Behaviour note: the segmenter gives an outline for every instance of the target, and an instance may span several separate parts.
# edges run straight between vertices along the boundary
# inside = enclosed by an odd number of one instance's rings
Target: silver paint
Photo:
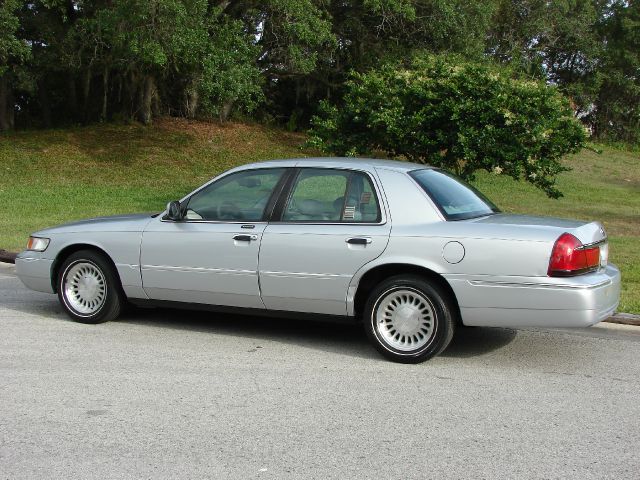
[[[33,289],[53,293],[51,275],[62,250],[80,244],[103,251],[114,263],[125,293],[130,298],[144,298],[354,316],[354,302],[361,278],[373,268],[391,264],[420,267],[442,276],[453,289],[465,324],[492,326],[585,326],[598,322],[614,311],[619,301],[620,275],[615,266],[603,264],[597,272],[568,278],[547,277],[547,269],[553,244],[562,233],[572,233],[585,245],[604,241],[607,237],[601,223],[518,215],[500,214],[468,220],[446,221],[431,200],[407,173],[426,166],[402,162],[345,158],[313,158],[263,162],[238,167],[215,178],[197,190],[231,173],[248,169],[275,167],[317,167],[351,169],[367,172],[373,181],[383,217],[379,224],[255,223],[250,242],[235,241],[233,236],[247,233],[240,222],[164,221],[161,216],[132,215],[91,219],[43,230],[33,235],[52,239],[45,252],[25,251],[19,254],[16,263],[17,272],[24,284]],[[464,256],[455,262],[460,255],[449,256],[447,245],[463,245]],[[361,236],[371,242],[360,245],[348,244],[346,239]]]

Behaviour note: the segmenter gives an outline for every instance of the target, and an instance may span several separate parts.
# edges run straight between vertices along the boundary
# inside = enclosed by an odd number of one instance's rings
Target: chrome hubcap
[[[107,290],[106,280],[102,272],[97,266],[92,263],[86,262],[78,262],[69,267],[65,275],[64,296],[68,305],[80,315],[93,315],[101,309],[105,302]]]
[[[417,290],[404,288],[402,289],[395,289],[381,296],[375,311],[376,328],[379,334],[388,345],[397,350],[404,351],[412,351],[422,348],[431,341],[435,328],[435,315],[433,306],[429,300]]]

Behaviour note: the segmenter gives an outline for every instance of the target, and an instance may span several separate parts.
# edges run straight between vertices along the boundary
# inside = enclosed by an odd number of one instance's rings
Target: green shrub
[[[390,65],[362,74],[354,74],[347,84],[342,104],[338,106],[325,103],[321,104],[321,114],[313,119],[310,142],[315,147],[340,155],[356,156],[382,152],[391,158],[402,158],[447,169],[469,180],[478,169],[529,181],[555,199],[561,195],[555,185],[555,175],[567,169],[559,162],[565,154],[578,152],[585,145],[586,133],[579,121],[575,119],[568,101],[556,89],[541,82],[515,77],[510,71],[486,64],[473,63],[449,56],[425,56],[413,60],[408,66]]]

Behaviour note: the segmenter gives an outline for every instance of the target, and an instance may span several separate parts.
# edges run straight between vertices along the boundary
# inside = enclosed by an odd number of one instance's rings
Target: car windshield
[[[409,173],[412,178],[419,184],[435,203],[447,220],[462,220],[499,213],[499,209],[481,193],[455,176],[440,170],[432,169],[420,169]]]

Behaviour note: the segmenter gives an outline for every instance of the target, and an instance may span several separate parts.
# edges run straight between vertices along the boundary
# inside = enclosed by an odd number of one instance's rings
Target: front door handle
[[[357,237],[352,237],[354,238],[350,238],[346,239],[346,243],[350,244],[359,245],[366,245],[371,243],[372,242],[371,238]]]
[[[239,241],[244,241],[249,242],[252,240],[257,240],[257,236],[255,235],[238,234],[233,237],[234,240]]]

